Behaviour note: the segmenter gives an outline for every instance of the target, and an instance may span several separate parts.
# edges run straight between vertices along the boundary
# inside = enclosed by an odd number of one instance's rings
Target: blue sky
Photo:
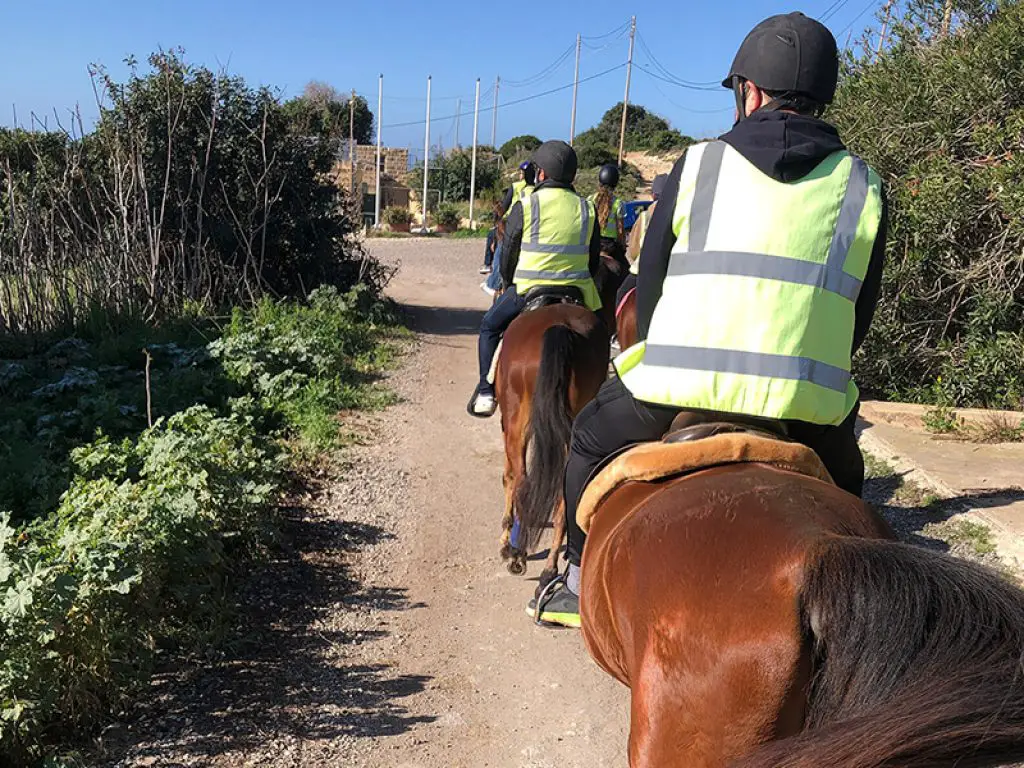
[[[396,125],[424,120],[426,75],[433,75],[432,145],[451,146],[455,138],[457,97],[462,96],[461,144],[471,142],[473,81],[481,77],[480,141],[489,142],[494,78],[501,75],[500,104],[572,84],[575,35],[584,34],[581,79],[624,64],[628,46],[626,24],[635,12],[639,31],[630,99],[666,116],[682,132],[702,137],[722,131],[731,123],[732,97],[724,89],[696,90],[665,81],[679,79],[706,84],[722,78],[743,35],[759,20],[774,13],[799,10],[816,17],[832,10],[827,22],[842,44],[851,28],[856,36],[870,21],[877,2],[864,0],[807,0],[802,6],[776,0],[737,0],[714,3],[628,3],[605,0],[533,3],[445,3],[249,0],[90,0],[0,0],[0,26],[4,42],[0,49],[0,124],[11,125],[16,107],[19,124],[27,125],[30,113],[50,116],[79,104],[87,122],[97,114],[87,65],[102,62],[118,77],[124,73],[123,58],[130,53],[141,59],[157,48],[182,46],[190,61],[242,75],[252,83],[276,86],[286,96],[295,95],[311,79],[326,81],[343,91],[354,87],[376,107],[378,73],[385,74],[384,139],[388,145],[423,147],[423,125]],[[545,138],[564,138],[568,135],[572,91],[568,88],[498,110],[497,143],[523,132]],[[625,68],[580,84],[577,130],[588,128],[624,94]]]

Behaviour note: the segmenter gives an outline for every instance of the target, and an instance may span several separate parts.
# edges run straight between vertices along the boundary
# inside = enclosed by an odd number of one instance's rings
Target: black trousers
[[[617,376],[605,382],[594,400],[585,406],[575,421],[566,467],[564,489],[568,535],[567,560],[575,566],[580,564],[586,536],[576,523],[576,509],[585,486],[594,471],[611,454],[633,443],[659,440],[668,430],[680,409],[643,403],[635,399]],[[837,426],[822,426],[799,422],[786,422],[790,437],[812,449],[817,453],[839,487],[858,496],[862,496],[864,477],[864,464],[854,431],[859,404],[844,422]]]

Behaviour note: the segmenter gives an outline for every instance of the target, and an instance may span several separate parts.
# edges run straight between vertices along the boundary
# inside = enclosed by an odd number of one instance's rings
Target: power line
[[[634,66],[645,72],[652,77],[672,85],[682,88],[690,90],[706,92],[716,92],[721,90],[721,85],[711,86],[700,86],[688,84],[665,76],[659,73],[653,71],[635,62]]]
[[[818,20],[823,22],[843,0],[835,0],[819,15]]]
[[[570,47],[563,52],[553,63],[536,74],[521,80],[503,80],[503,84],[507,85],[514,88],[524,87],[536,84],[552,76],[557,69],[575,50],[575,42]]]
[[[497,109],[501,109],[547,96],[573,87],[573,82],[569,84],[552,88],[542,92],[499,104]],[[621,63],[603,71],[579,80],[579,84],[602,77],[625,67],[625,63]],[[426,123],[425,119],[384,125],[381,128],[395,128],[422,125]],[[457,116],[454,114],[445,116],[433,118],[433,120],[440,121],[451,119]]]
[[[630,27],[631,22],[627,21],[618,27],[607,33],[601,35],[591,36],[582,35],[581,38],[583,41],[592,40],[598,40],[617,35],[621,37]]]
[[[838,4],[834,3],[832,8],[831,8],[821,17],[820,21],[824,22],[832,18],[848,4],[849,0],[839,0]]]
[[[837,36],[840,36],[849,29],[873,7],[876,5],[876,0],[870,0],[870,1],[857,16],[853,19],[841,30],[839,32]]]
[[[642,49],[647,55],[653,65],[669,80],[677,84],[689,87],[699,88],[707,86],[714,86],[716,90],[720,83],[717,81],[691,81],[677,76],[665,67],[654,55],[641,33],[636,33]]]
[[[708,109],[697,109],[683,105],[677,102],[661,89],[657,83],[652,83],[653,86],[664,99],[677,108],[689,113],[700,114],[714,114],[732,111],[735,107],[731,107]]]

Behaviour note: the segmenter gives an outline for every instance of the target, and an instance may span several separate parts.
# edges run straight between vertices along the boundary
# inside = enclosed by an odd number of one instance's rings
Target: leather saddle
[[[523,312],[528,312],[548,306],[558,304],[568,304],[585,305],[583,294],[579,287],[568,285],[538,285],[528,289],[523,296],[525,304]]]
[[[764,464],[831,483],[831,478],[818,456],[809,448],[786,437],[784,424],[761,419],[732,421],[704,421],[693,423],[694,414],[681,414],[677,420],[662,441],[632,445],[615,454],[595,472],[583,493],[576,514],[577,522],[583,530],[587,531],[603,500],[626,482],[655,482],[729,464],[757,463]],[[696,418],[707,418],[710,414],[699,414]]]

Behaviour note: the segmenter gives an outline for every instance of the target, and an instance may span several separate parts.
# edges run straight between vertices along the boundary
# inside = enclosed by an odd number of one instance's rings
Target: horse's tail
[[[1012,764],[1024,759],[1024,594],[1001,576],[962,560],[890,541],[839,538],[828,541],[807,566],[799,607],[813,661],[809,698],[803,734],[769,744],[736,764],[744,768],[885,768],[980,767]]]
[[[517,490],[516,509],[520,522],[521,539],[513,544],[522,549],[530,549],[536,545],[545,526],[549,521],[561,494],[566,455],[571,435],[573,419],[570,398],[574,364],[585,338],[565,325],[560,324],[548,328],[543,334],[542,351],[527,431],[527,442],[529,453],[525,475]]]

